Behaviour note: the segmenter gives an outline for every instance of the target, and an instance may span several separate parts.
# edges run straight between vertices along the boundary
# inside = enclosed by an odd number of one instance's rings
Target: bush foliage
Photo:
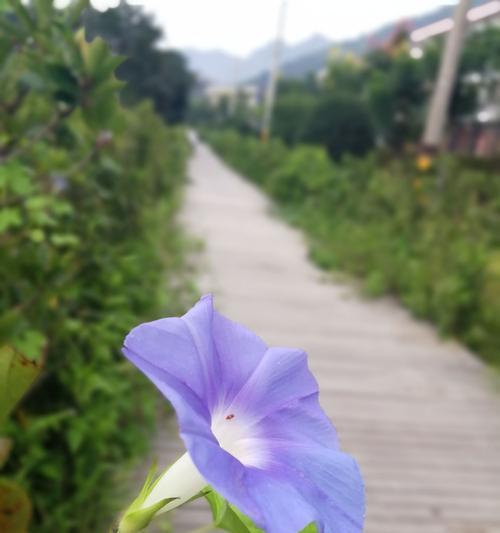
[[[357,97],[347,94],[322,94],[309,117],[308,127],[304,135],[304,140],[311,143],[323,145],[333,159],[338,160],[345,154],[360,156],[364,155],[374,148],[375,140],[374,132],[368,107]]]
[[[100,38],[89,43],[76,27],[83,1],[59,12],[47,0],[34,1],[26,8],[20,1],[12,0],[9,9],[0,10],[0,252],[0,347],[20,355],[22,364],[42,367],[40,376],[0,433],[0,468],[4,462],[0,487],[0,499],[17,486],[27,490],[33,510],[32,528],[40,533],[59,531],[89,532],[102,528],[102,516],[108,512],[115,474],[145,446],[147,424],[153,420],[153,397],[138,375],[128,367],[118,352],[125,332],[139,321],[154,316],[165,306],[176,312],[174,289],[164,282],[165,269],[175,267],[179,257],[178,237],[172,220],[188,150],[182,131],[166,127],[147,102],[125,112],[118,105],[117,92],[121,85],[112,74],[121,60],[111,54]],[[9,523],[0,503],[0,529],[8,531]],[[0,383],[4,378],[4,354],[0,353]]]
[[[207,132],[207,139],[227,161],[251,179],[262,185],[285,209],[293,221],[305,229],[310,238],[312,258],[324,268],[340,268],[364,278],[366,288],[371,294],[394,293],[418,316],[428,318],[437,324],[442,332],[457,335],[491,362],[500,363],[500,212],[500,181],[489,172],[479,171],[455,158],[447,157],[436,163],[437,169],[422,172],[417,170],[412,159],[382,163],[373,155],[361,159],[345,158],[339,163],[331,162],[323,148],[306,145],[287,150],[277,139],[264,145],[254,138],[242,136],[233,131]]]

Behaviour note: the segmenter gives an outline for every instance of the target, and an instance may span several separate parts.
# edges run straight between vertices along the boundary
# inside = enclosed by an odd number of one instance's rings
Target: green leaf
[[[48,85],[46,77],[34,71],[27,71],[22,73],[19,79],[19,85],[25,89],[40,91],[44,90]]]
[[[80,44],[84,58],[88,73],[94,81],[99,83],[104,81],[112,75],[117,67],[124,61],[125,57],[113,54],[104,40],[99,37],[95,37],[90,43],[80,40]]]
[[[73,27],[81,16],[84,10],[88,8],[90,4],[90,0],[75,0],[69,4],[65,11],[66,17],[67,22],[69,27]]]
[[[52,203],[51,207],[53,212],[59,216],[68,215],[73,214],[74,210],[73,206],[68,202],[60,200],[54,200]]]
[[[77,246],[80,242],[79,238],[73,234],[54,234],[50,236],[50,241],[57,247],[73,247]]]
[[[41,243],[45,238],[45,233],[40,229],[33,229],[35,230],[31,231],[29,235],[31,240],[36,243]]]
[[[0,478],[0,531],[11,533],[27,533],[32,511],[31,503],[25,491],[16,483],[8,479]]]
[[[6,189],[17,195],[24,196],[30,193],[33,187],[30,175],[27,169],[17,162],[8,162],[7,164],[0,166],[0,189]]]
[[[21,322],[20,312],[18,308],[12,308],[0,314],[0,346],[7,342],[7,340],[13,338],[19,330],[19,326]]]
[[[47,27],[50,22],[51,18],[53,18],[53,14],[54,8],[52,0],[33,0],[36,12],[37,19],[39,24],[43,27]]]
[[[81,445],[84,439],[85,435],[84,431],[75,423],[71,425],[68,429],[66,433],[67,442],[70,449],[73,453],[77,452]]]
[[[42,353],[46,343],[46,338],[42,333],[36,330],[27,330],[18,338],[14,341],[12,343],[15,349],[31,361],[40,362]]]
[[[33,434],[40,433],[40,434],[50,430],[54,430],[65,426],[66,421],[76,416],[77,412],[72,408],[68,408],[39,418],[34,418],[30,420],[30,430]]]
[[[77,77],[75,77],[70,68],[69,68],[63,64],[50,64],[46,66],[46,74],[55,86],[60,90],[65,91],[71,93],[76,92],[79,90]]]
[[[51,197],[47,195],[37,195],[29,198],[25,203],[25,207],[30,211],[39,211],[45,209],[52,201]]]
[[[36,361],[17,351],[12,346],[4,345],[0,350],[0,424],[3,423],[11,411],[22,397],[40,373],[42,367],[40,354],[39,353]]]
[[[24,6],[20,0],[9,0],[9,3],[16,14],[22,22],[25,27],[31,32],[35,32],[36,28],[35,22],[34,22],[25,6]]]
[[[9,229],[19,227],[22,225],[22,219],[20,210],[17,208],[5,208],[0,211],[0,233],[7,231]]]

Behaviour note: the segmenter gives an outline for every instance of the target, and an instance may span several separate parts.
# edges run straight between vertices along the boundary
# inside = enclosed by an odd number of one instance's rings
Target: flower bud
[[[146,528],[158,512],[171,502],[178,499],[174,497],[162,499],[146,507],[144,505],[146,500],[157,483],[162,476],[155,479],[156,465],[154,462],[150,468],[143,486],[139,494],[136,498],[123,514],[118,525],[112,529],[112,533],[136,533]]]

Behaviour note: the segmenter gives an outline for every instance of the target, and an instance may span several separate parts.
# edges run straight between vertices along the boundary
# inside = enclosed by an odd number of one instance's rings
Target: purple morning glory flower
[[[317,383],[307,366],[307,355],[301,350],[268,346],[254,333],[222,316],[213,308],[212,296],[204,296],[184,317],[161,319],[138,326],[126,337],[123,351],[126,357],[144,373],[171,402],[177,414],[180,432],[187,451],[163,476],[148,496],[145,507],[166,498],[179,497],[162,509],[167,511],[191,498],[208,484],[268,533],[296,533],[312,522],[316,522],[318,529],[327,533],[358,533],[362,531],[364,512],[364,488],[358,466],[352,457],[340,451],[335,430],[319,404]]]

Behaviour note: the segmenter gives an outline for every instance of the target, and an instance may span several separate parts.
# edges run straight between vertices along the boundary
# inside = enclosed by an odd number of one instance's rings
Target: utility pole
[[[266,142],[270,135],[277,82],[278,81],[284,32],[288,0],[283,0],[280,9],[278,20],[277,36],[274,46],[272,62],[267,85],[264,106],[261,128],[261,141]]]
[[[435,150],[439,149],[442,145],[448,114],[451,96],[455,84],[465,33],[467,22],[467,14],[470,3],[470,0],[459,0],[454,16],[454,24],[447,37],[444,52],[442,56],[439,72],[428,113],[422,142],[424,149]]]

